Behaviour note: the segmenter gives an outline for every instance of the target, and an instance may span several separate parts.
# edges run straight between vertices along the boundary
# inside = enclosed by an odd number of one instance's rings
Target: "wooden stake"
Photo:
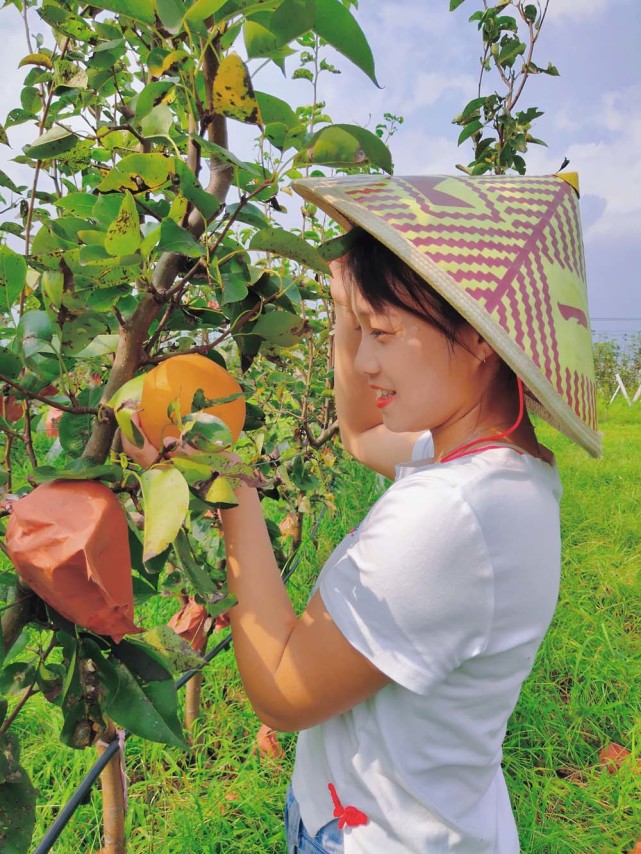
[[[101,854],[125,854],[126,850],[125,827],[125,795],[123,781],[124,770],[121,758],[122,754],[119,750],[109,762],[101,774],[101,783],[103,803],[103,827],[104,845]],[[100,756],[112,741],[118,737],[115,726],[112,721],[107,720],[107,728],[97,744],[97,750]]]
[[[185,698],[185,727],[191,738],[192,744],[198,743],[200,738],[196,731],[195,724],[200,715],[201,709],[201,693],[203,681],[203,673],[198,673],[192,677],[185,687],[186,691]]]

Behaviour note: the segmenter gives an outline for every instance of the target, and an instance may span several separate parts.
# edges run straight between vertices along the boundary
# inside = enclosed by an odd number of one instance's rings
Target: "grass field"
[[[641,838],[641,662],[641,403],[629,409],[624,402],[603,413],[604,457],[597,462],[543,424],[540,429],[541,440],[556,452],[564,486],[562,509],[564,548],[562,591],[556,616],[512,719],[505,747],[504,764],[524,851],[536,854],[627,854]],[[282,734],[283,759],[257,756],[253,743],[259,723],[246,702],[230,652],[224,652],[207,670],[204,693],[205,709],[199,734],[202,746],[188,755],[131,737],[126,746],[129,783],[128,836],[130,852],[258,854],[282,854],[284,847],[281,815],[283,798],[293,757],[294,736]],[[74,753],[57,742],[60,722],[52,705],[29,702],[15,724],[23,739],[23,760],[40,792],[35,840],[36,844],[96,757],[91,750]],[[302,608],[316,572],[332,546],[361,517],[381,489],[377,479],[360,471],[338,497],[339,512],[324,518],[316,543],[304,542],[304,557],[289,586],[296,606]],[[87,804],[81,806],[53,850],[60,853],[99,850],[101,798],[96,788]],[[614,774],[599,763],[599,750],[614,741],[634,752]]]

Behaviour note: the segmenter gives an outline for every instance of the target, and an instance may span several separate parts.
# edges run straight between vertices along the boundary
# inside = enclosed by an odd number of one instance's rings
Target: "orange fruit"
[[[168,407],[175,400],[179,400],[180,412],[183,418],[191,412],[193,397],[200,388],[207,399],[225,398],[242,392],[240,385],[223,367],[202,355],[194,354],[185,354],[172,357],[162,362],[145,375],[142,390],[140,420],[143,431],[155,447],[162,448],[164,438],[179,438],[179,429],[169,420]],[[244,425],[246,409],[244,398],[240,397],[230,402],[207,407],[204,411],[221,419],[230,429],[233,442],[237,440]]]

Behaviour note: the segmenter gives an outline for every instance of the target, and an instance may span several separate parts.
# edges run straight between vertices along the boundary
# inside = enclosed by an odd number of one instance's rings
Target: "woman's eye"
[[[377,339],[387,334],[389,334],[388,333],[382,330],[377,329],[373,329],[371,330],[370,331],[370,335]]]

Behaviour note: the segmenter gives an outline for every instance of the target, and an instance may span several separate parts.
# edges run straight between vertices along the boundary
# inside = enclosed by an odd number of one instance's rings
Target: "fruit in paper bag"
[[[207,635],[212,623],[212,619],[204,606],[197,603],[192,596],[187,601],[179,611],[171,617],[168,624],[178,635],[191,644],[192,648],[198,652],[204,652],[207,640]]]
[[[203,356],[196,354],[185,354],[172,357],[162,362],[145,375],[142,390],[140,417],[141,427],[149,440],[156,448],[162,448],[164,438],[178,438],[180,434],[178,427],[172,423],[168,414],[168,406],[178,399],[182,418],[191,412],[193,397],[200,388],[208,400],[225,398],[242,392],[239,384],[223,367]],[[234,443],[238,438],[245,422],[245,402],[242,396],[232,401],[207,407],[204,411],[219,418],[229,427]]]
[[[127,524],[124,510],[111,490],[101,482],[90,480],[55,480],[40,485],[32,492],[15,503],[7,526],[6,547],[20,577],[49,605],[67,619],[98,634],[111,636],[118,643],[125,634],[141,631],[134,624],[133,594]]]

